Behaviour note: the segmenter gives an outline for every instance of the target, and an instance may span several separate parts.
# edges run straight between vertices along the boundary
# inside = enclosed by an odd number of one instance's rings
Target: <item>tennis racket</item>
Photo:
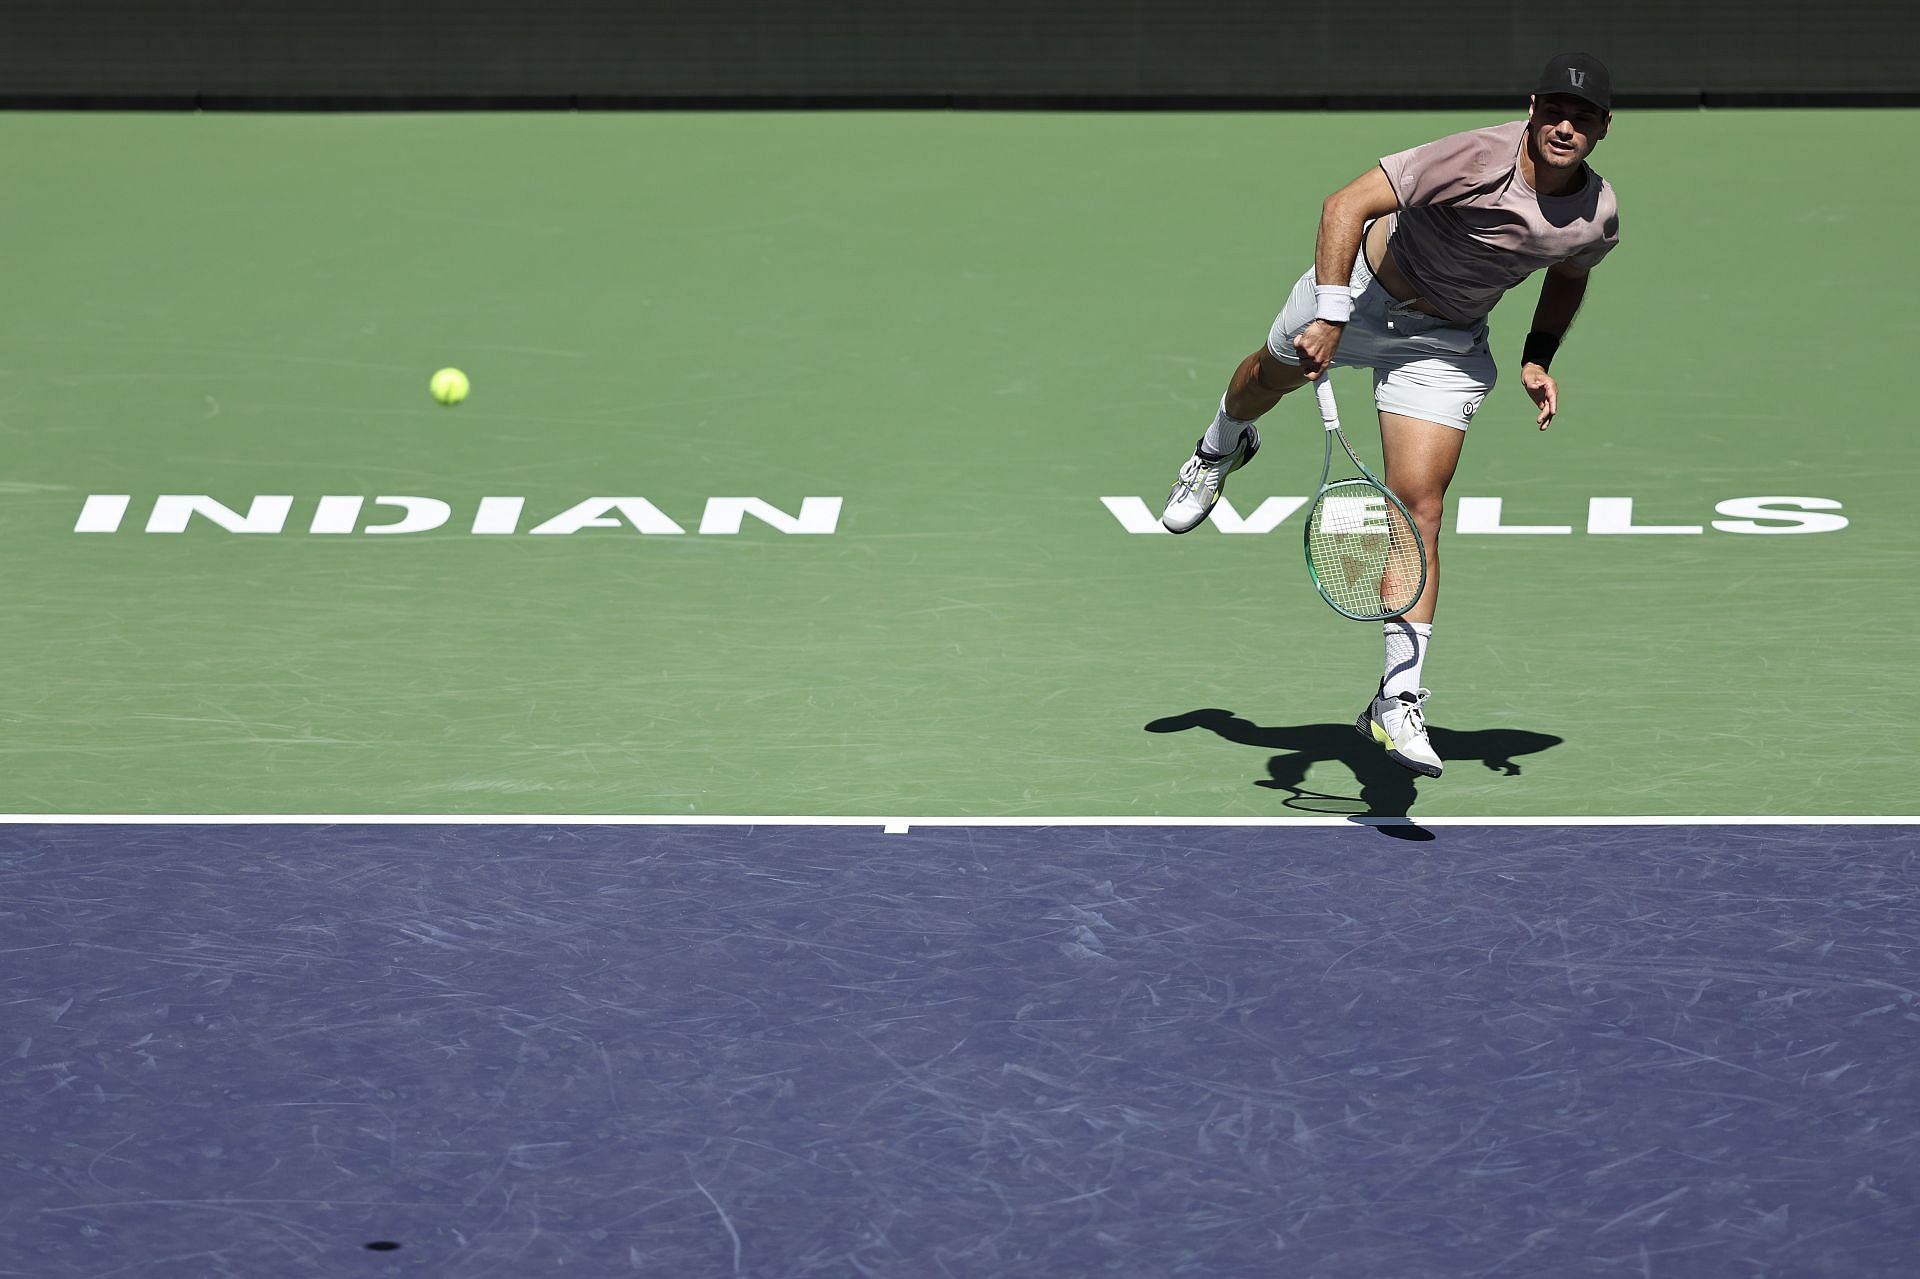
[[[1356,620],[1387,620],[1409,611],[1425,591],[1426,561],[1422,539],[1404,505],[1361,462],[1342,432],[1328,372],[1323,371],[1314,388],[1327,437],[1321,482],[1306,524],[1305,549],[1309,572],[1322,598],[1341,615]],[[1330,481],[1336,439],[1359,475]]]

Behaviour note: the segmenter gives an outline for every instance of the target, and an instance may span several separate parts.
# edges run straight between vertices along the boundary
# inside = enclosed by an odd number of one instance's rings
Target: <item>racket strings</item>
[[[1424,554],[1420,540],[1403,507],[1383,489],[1367,481],[1356,479],[1331,486],[1317,501],[1309,518],[1307,545],[1309,561],[1318,587],[1335,608],[1353,618],[1394,617],[1410,608],[1424,588]]]

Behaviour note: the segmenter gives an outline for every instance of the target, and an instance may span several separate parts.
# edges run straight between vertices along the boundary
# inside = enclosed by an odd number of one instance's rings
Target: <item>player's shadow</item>
[[[1417,776],[1390,760],[1380,746],[1358,732],[1351,722],[1272,726],[1258,725],[1223,709],[1207,708],[1154,720],[1144,730],[1162,734],[1203,728],[1237,744],[1282,752],[1267,761],[1268,777],[1254,784],[1288,793],[1282,805],[1301,811],[1348,815],[1360,821],[1378,819],[1383,833],[1414,839],[1431,838],[1407,822],[1417,797]],[[1518,776],[1522,770],[1515,758],[1561,745],[1562,737],[1519,729],[1456,730],[1430,725],[1428,736],[1449,770],[1475,763],[1507,776]],[[1357,797],[1307,790],[1305,783],[1311,769],[1335,763],[1349,770],[1360,788]]]

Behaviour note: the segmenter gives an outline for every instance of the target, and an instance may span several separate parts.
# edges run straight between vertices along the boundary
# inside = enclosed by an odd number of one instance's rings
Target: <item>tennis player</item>
[[[1549,366],[1585,294],[1589,273],[1619,241],[1615,191],[1585,162],[1610,128],[1611,75],[1596,58],[1568,52],[1546,62],[1523,120],[1460,133],[1386,157],[1323,203],[1313,268],[1300,277],[1262,346],[1235,369],[1216,415],[1178,475],[1161,521],[1170,532],[1187,533],[1207,519],[1229,475],[1254,457],[1261,441],[1253,422],[1334,363],[1372,368],[1387,486],[1404,502],[1423,535],[1429,567],[1425,591],[1410,611],[1386,624],[1383,681],[1355,726],[1404,767],[1431,777],[1443,772],[1425,729],[1422,675],[1438,598],[1438,548],[1445,496],[1472,420],[1497,378],[1486,318],[1503,295],[1536,271],[1545,271],[1522,357],[1521,379],[1545,431],[1559,409],[1559,390]]]

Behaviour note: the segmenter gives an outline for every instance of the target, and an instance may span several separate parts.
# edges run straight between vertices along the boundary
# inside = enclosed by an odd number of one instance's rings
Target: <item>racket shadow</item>
[[[1239,745],[1280,752],[1267,761],[1268,776],[1252,784],[1286,793],[1285,807],[1307,812],[1344,814],[1360,819],[1407,820],[1417,799],[1418,776],[1392,762],[1378,745],[1358,733],[1352,722],[1268,726],[1256,724],[1221,708],[1205,708],[1154,720],[1143,727],[1148,732],[1161,734],[1203,729]],[[1515,758],[1544,751],[1564,742],[1561,737],[1520,729],[1455,730],[1431,725],[1429,735],[1435,749],[1451,770],[1476,762],[1506,776],[1519,776],[1523,770]],[[1340,795],[1307,789],[1306,780],[1317,766],[1338,765],[1350,772],[1360,791],[1356,796]]]

